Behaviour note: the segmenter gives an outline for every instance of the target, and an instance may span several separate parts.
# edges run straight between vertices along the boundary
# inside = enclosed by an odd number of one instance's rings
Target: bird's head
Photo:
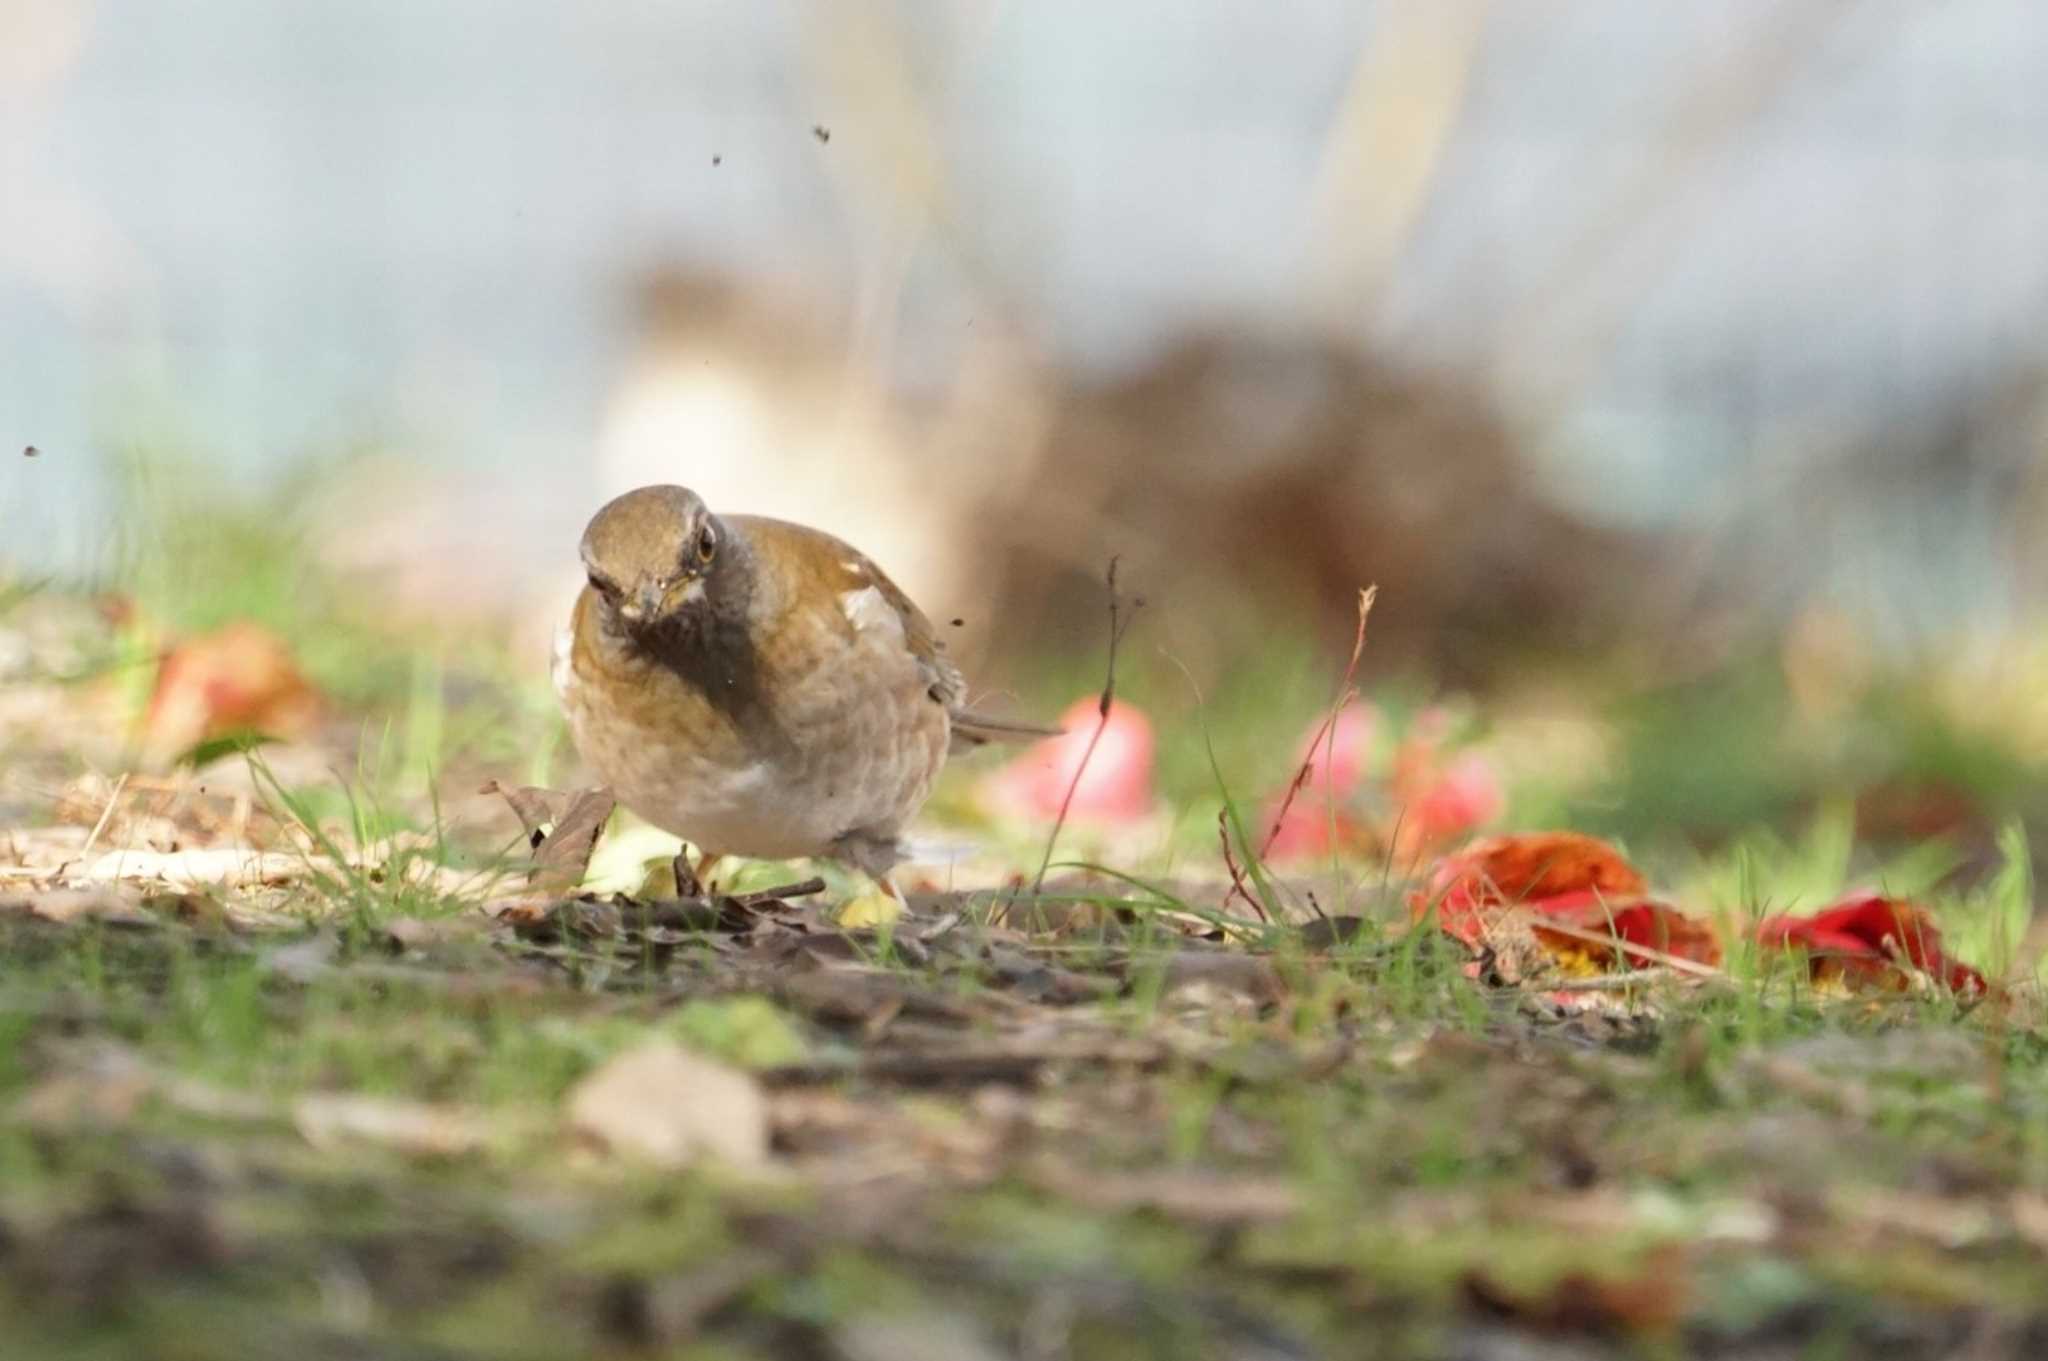
[[[590,521],[581,540],[581,556],[591,586],[612,616],[631,633],[649,632],[705,606],[711,577],[727,547],[726,528],[694,492],[676,485],[654,485],[630,491],[605,504]]]

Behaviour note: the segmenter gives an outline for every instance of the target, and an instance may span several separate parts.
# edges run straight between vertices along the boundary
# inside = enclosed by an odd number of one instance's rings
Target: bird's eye
[[[717,549],[717,538],[714,530],[707,525],[700,531],[696,544],[696,554],[700,563],[708,563],[712,561]]]

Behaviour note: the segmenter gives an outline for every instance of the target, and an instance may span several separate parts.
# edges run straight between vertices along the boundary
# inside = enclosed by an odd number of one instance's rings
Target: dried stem
[[[1231,880],[1231,890],[1226,895],[1223,905],[1227,908],[1232,897],[1241,897],[1263,922],[1270,924],[1270,919],[1264,907],[1245,885],[1243,872],[1236,862],[1231,849],[1227,807],[1218,810],[1218,832],[1223,858]]]
[[[1057,817],[1049,835],[1041,863],[1033,882],[1033,893],[1040,892],[1051,863],[1057,840],[1066,822],[1080,783],[1107,727],[1114,699],[1117,657],[1121,639],[1134,614],[1134,609],[1127,612],[1117,586],[1118,558],[1112,555],[1106,573],[1109,625],[1109,641],[1105,682],[1098,702],[1098,720],[1063,797]],[[1142,598],[1133,604],[1142,605]]]
[[[1335,725],[1342,711],[1357,695],[1354,681],[1365,641],[1368,619],[1378,588],[1374,585],[1360,590],[1354,643],[1335,699],[1311,741],[1308,750],[1286,792],[1259,853],[1261,860],[1265,858],[1277,838],[1292,803],[1309,778],[1319,745],[1323,746],[1326,773],[1331,769],[1334,756]],[[1333,819],[1335,792],[1333,784],[1329,789]]]

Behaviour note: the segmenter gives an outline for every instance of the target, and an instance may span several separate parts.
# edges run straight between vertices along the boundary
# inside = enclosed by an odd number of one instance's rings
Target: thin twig
[[[1292,803],[1309,778],[1319,744],[1324,747],[1325,775],[1329,814],[1333,824],[1336,793],[1330,771],[1334,761],[1335,725],[1344,708],[1358,696],[1354,681],[1366,637],[1367,621],[1377,593],[1376,584],[1360,590],[1353,647],[1335,699],[1308,746],[1308,750],[1286,792],[1259,853],[1262,860],[1267,856],[1276,840]]]
[[[52,878],[60,877],[74,865],[83,864],[108,824],[130,778],[125,771],[116,781],[99,817],[76,855],[67,859],[50,873]]]
[[[1621,953],[1700,978],[1727,982],[1729,977],[1723,970],[1646,946],[1642,946],[1610,934],[1584,929],[1530,912],[1528,924],[1533,930],[1560,935],[1580,941],[1609,947]]]
[[[1105,683],[1098,703],[1098,720],[1066,791],[1054,824],[1049,834],[1042,860],[1033,882],[1033,894],[1040,890],[1051,864],[1057,840],[1064,826],[1080,783],[1108,724],[1114,697],[1117,655],[1121,639],[1132,617],[1125,613],[1117,585],[1118,557],[1112,555],[1106,573],[1109,622],[1109,641]]]
[[[129,781],[129,774],[124,772],[117,780],[98,819],[90,832],[79,853],[79,859],[84,859],[91,851],[108,824]]]
[[[1227,907],[1232,897],[1242,897],[1263,922],[1270,924],[1270,919],[1264,907],[1246,887],[1242,871],[1237,864],[1231,850],[1228,819],[1229,808],[1219,808],[1217,822],[1222,855],[1231,879],[1231,890],[1226,896],[1223,904]]]
[[[1516,991],[1539,994],[1553,992],[1593,992],[1624,991],[1671,979],[1671,972],[1661,967],[1652,967],[1619,974],[1557,980],[1521,985]]]
[[[827,886],[823,878],[813,877],[805,880],[773,886],[768,888],[730,895],[742,905],[751,906],[789,898],[814,895],[824,892]]]

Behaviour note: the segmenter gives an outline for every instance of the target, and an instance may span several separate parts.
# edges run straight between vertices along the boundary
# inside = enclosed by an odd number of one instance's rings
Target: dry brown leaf
[[[483,792],[497,792],[509,803],[525,830],[533,850],[529,883],[538,891],[561,894],[572,892],[583,880],[596,845],[617,803],[608,789],[592,788],[575,791],[559,791],[529,786],[509,788],[492,781],[483,786]]]
[[[577,1135],[613,1153],[669,1168],[682,1168],[708,1155],[740,1169],[763,1166],[768,1160],[768,1107],[752,1076],[695,1054],[668,1040],[652,1040],[613,1058],[573,1087],[567,1101],[569,1124]]]

